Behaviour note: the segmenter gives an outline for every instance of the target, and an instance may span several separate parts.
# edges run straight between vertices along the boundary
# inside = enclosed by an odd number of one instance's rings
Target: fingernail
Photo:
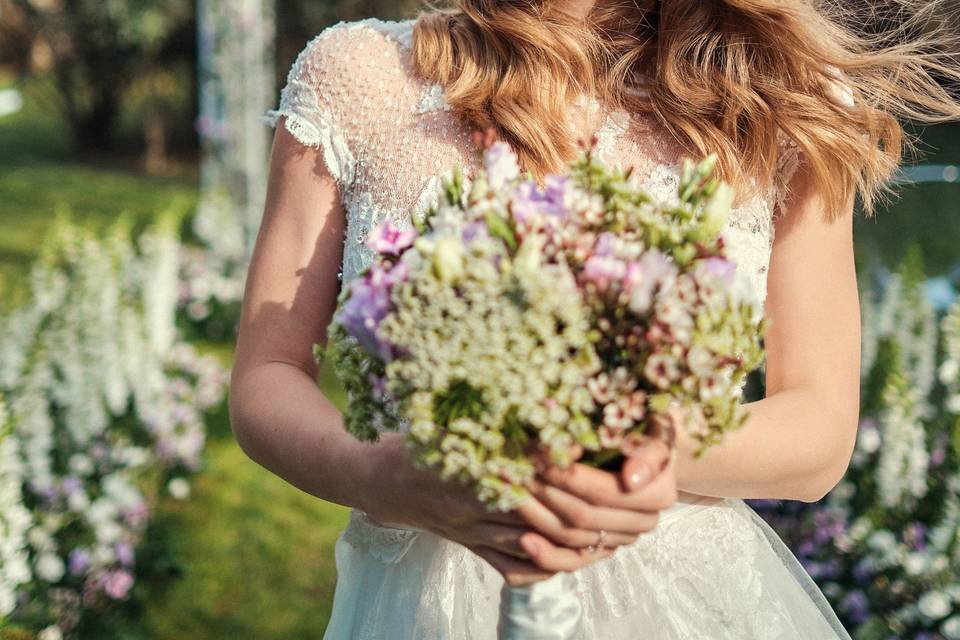
[[[629,477],[629,481],[632,488],[638,488],[645,484],[649,479],[651,475],[650,468],[646,465],[640,465]]]
[[[520,542],[521,546],[528,555],[532,556],[536,556],[539,550],[537,545],[535,541],[531,538],[527,537],[521,537]]]

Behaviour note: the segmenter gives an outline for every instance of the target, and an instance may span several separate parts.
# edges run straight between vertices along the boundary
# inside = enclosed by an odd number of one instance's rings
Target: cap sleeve
[[[344,115],[349,108],[349,98],[352,58],[347,52],[349,41],[346,23],[339,23],[325,29],[312,39],[299,54],[289,71],[285,85],[281,92],[279,106],[266,112],[264,119],[268,124],[275,127],[283,115],[285,127],[301,144],[322,150],[323,158],[328,170],[343,190],[352,184],[355,171],[355,161],[344,127]]]

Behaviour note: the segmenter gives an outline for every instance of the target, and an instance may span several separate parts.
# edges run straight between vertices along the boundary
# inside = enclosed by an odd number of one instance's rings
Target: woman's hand
[[[573,571],[612,554],[617,546],[633,544],[640,535],[655,529],[659,519],[659,512],[673,504],[677,497],[675,473],[675,451],[659,439],[651,439],[627,458],[620,473],[597,469],[578,462],[565,469],[550,465],[546,466],[531,485],[532,499],[516,510],[534,530],[521,536],[521,543],[533,565],[548,572],[547,577],[558,571]]]
[[[656,527],[659,511],[671,505],[676,497],[673,469],[675,457],[662,442],[652,441],[629,459],[619,474],[575,464],[568,469],[546,468],[531,485],[532,498],[516,510],[508,513],[487,511],[468,488],[457,483],[442,481],[433,471],[415,468],[400,434],[384,434],[379,448],[383,468],[392,469],[391,480],[372,487],[364,510],[381,523],[418,527],[464,545],[488,561],[512,585],[529,584],[549,577],[560,571],[572,571],[611,555],[617,546],[634,542],[640,534]],[[592,552],[589,548],[598,542],[601,529],[605,532],[602,545]]]
[[[416,467],[405,443],[405,436],[398,433],[384,433],[373,451],[379,467],[386,471],[369,483],[360,507],[375,520],[386,525],[410,526],[429,531],[439,536],[464,545],[489,561],[509,580],[532,582],[550,575],[530,563],[528,554],[520,542],[521,535],[532,530],[519,512],[488,511],[476,497],[473,490],[460,483],[442,480],[434,471]],[[513,571],[509,578],[505,571],[508,567]]]

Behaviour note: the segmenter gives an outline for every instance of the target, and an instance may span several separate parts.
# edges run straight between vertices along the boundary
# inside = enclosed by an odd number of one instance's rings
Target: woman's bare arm
[[[742,428],[729,434],[723,442],[695,461],[688,450],[681,452],[677,472],[679,489],[702,495],[749,498],[779,498],[817,501],[836,485],[846,471],[855,442],[860,400],[860,311],[853,252],[852,203],[834,223],[823,221],[821,201],[805,172],[799,171],[794,179],[792,203],[777,219],[768,277],[768,295],[764,309],[772,324],[765,336],[766,354],[766,398],[747,404],[752,416]]]
[[[337,186],[320,159],[321,155],[298,143],[283,126],[278,126],[273,146],[265,209],[247,280],[231,382],[230,409],[232,429],[240,445],[251,458],[308,493],[342,505],[363,508],[363,491],[357,490],[378,471],[368,468],[375,457],[368,455],[371,445],[359,442],[339,427],[341,413],[318,390],[315,381],[317,371],[310,345],[326,341],[325,328],[334,311],[339,286],[337,275],[340,267],[345,217]]]

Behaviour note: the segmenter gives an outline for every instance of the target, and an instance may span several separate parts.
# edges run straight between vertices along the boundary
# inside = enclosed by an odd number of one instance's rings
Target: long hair
[[[650,112],[691,155],[719,154],[719,174],[738,189],[741,200],[774,180],[784,134],[795,143],[824,200],[828,220],[836,217],[855,192],[868,215],[873,214],[878,197],[891,192],[890,180],[906,156],[916,151],[916,141],[903,126],[908,121],[932,123],[960,120],[960,39],[945,26],[945,1],[887,0],[882,11],[878,2],[787,0],[598,0],[584,20],[560,11],[561,2],[546,0],[455,0],[452,6],[420,11],[414,26],[413,63],[417,73],[444,87],[448,104],[475,126],[493,129],[516,150],[523,166],[539,178],[564,166],[578,150],[565,121],[567,105],[582,92],[632,112]],[[852,105],[837,95],[853,97]]]

